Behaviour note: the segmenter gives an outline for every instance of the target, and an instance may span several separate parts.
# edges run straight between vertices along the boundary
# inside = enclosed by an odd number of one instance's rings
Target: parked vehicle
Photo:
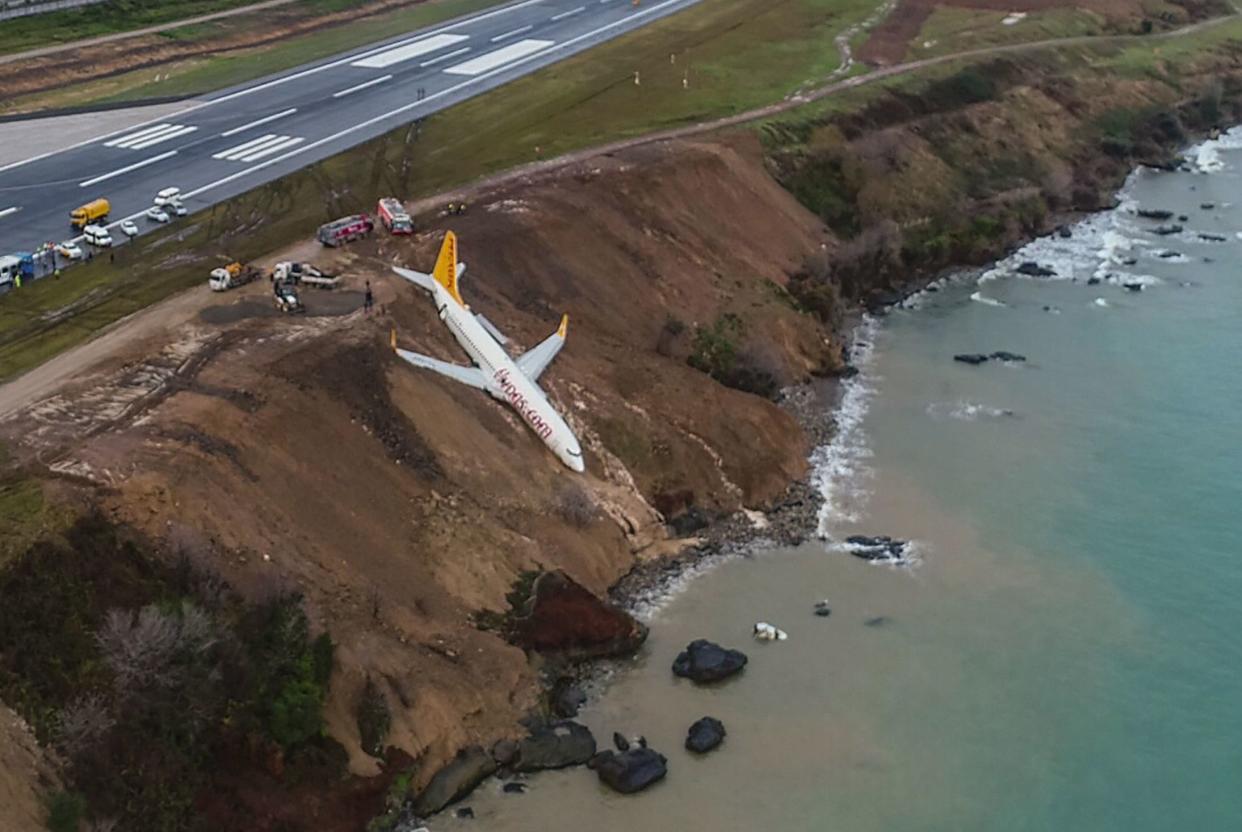
[[[179,200],[173,200],[166,204],[166,210],[171,209],[177,217],[183,217],[188,214],[188,210],[184,204]]]
[[[377,207],[377,212],[381,222],[388,231],[395,235],[407,235],[413,233],[413,225],[410,217],[399,200],[391,197],[380,198]]]
[[[334,247],[367,236],[374,229],[374,223],[368,214],[364,213],[345,217],[325,224],[318,229],[317,238],[324,246]]]
[[[179,201],[181,192],[179,187],[169,187],[161,190],[154,196],[154,205],[161,207],[173,202]]]
[[[74,241],[65,241],[55,246],[55,251],[61,256],[71,260],[77,260],[82,259],[84,255],[82,250]]]
[[[33,279],[34,273],[34,263],[33,256],[29,253],[20,252],[10,255],[0,256],[0,286],[13,284],[19,280]]]
[[[150,220],[162,223],[166,223],[170,221],[170,218],[167,212],[162,208],[158,206],[153,206],[145,212],[145,216]]]
[[[113,244],[113,240],[107,227],[100,225],[87,225],[83,230],[84,238],[87,244],[101,248],[111,247]]]
[[[138,227],[132,220],[123,220],[119,226],[122,232],[131,238],[137,236],[139,232]]]
[[[109,201],[103,198],[98,198],[79,207],[70,212],[70,223],[74,230],[79,231],[87,225],[100,222],[106,219],[111,209]]]
[[[261,276],[261,270],[244,265],[239,262],[234,262],[222,267],[214,269],[209,274],[209,286],[212,291],[225,291],[249,283]]]
[[[278,282],[282,281],[296,284],[300,283],[322,289],[335,289],[339,284],[340,280],[338,276],[325,273],[309,263],[283,261],[276,264],[272,272],[271,279]]]
[[[293,284],[285,281],[273,281],[273,287],[276,309],[288,313],[297,313],[306,311]]]

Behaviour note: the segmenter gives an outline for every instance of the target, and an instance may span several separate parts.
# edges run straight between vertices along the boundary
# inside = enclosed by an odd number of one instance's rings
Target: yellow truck
[[[71,227],[80,232],[86,225],[95,223],[106,218],[110,212],[110,204],[108,200],[103,198],[98,198],[79,207],[70,212]]]

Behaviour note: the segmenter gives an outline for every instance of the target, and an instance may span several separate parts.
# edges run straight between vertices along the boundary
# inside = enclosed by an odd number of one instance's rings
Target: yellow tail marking
[[[456,236],[452,231],[448,231],[445,235],[434,269],[433,276],[458,303],[464,306],[464,302],[461,297],[458,290],[457,267],[457,245]]]
[[[395,352],[397,349],[397,338],[395,328],[390,329],[390,343],[391,349]]]
[[[558,328],[557,333],[562,340],[566,338],[568,323],[568,315],[564,314]]]

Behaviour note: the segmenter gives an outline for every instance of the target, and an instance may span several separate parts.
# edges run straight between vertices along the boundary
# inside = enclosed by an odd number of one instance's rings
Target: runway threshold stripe
[[[241,126],[231,129],[220,134],[221,137],[228,137],[255,127],[261,126],[270,122],[287,116],[297,112],[297,108],[294,107],[257,120]]]
[[[144,129],[112,140],[105,143],[105,146],[117,146],[124,142],[139,140],[164,131],[175,128],[175,125],[167,123],[161,123]]]
[[[174,150],[158,155],[142,161],[110,172],[87,180],[79,183],[79,187],[86,187],[147,166],[158,162],[176,155],[178,151]]]
[[[264,135],[223,151],[213,154],[213,158],[220,159],[229,158],[237,154],[243,153],[269,141],[281,138],[278,134],[266,134]]]
[[[139,150],[195,132],[198,128],[194,126],[185,126],[173,131],[145,139],[139,142],[131,143],[121,146],[131,149]]]
[[[505,64],[540,51],[553,45],[554,41],[531,39],[526,39],[449,68],[443,71],[448,74],[465,75],[478,75]]]
[[[239,161],[246,162],[254,161],[274,153],[294,146],[304,141],[304,138],[298,137],[284,137],[278,142],[273,143],[261,148],[254,149],[239,157],[237,157]]]

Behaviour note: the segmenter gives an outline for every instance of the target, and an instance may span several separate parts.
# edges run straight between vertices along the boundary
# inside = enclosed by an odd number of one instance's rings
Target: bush
[[[356,721],[359,731],[362,749],[368,754],[377,757],[383,757],[384,745],[391,723],[391,716],[387,701],[378,685],[368,674],[356,711]]]
[[[52,795],[47,801],[47,818],[45,823],[49,832],[78,832],[86,809],[85,799],[80,795],[72,792],[61,791]]]
[[[693,367],[711,375],[718,380],[732,371],[737,358],[737,341],[743,330],[742,323],[736,315],[728,313],[721,315],[710,327],[696,327],[692,350],[688,363]]]

